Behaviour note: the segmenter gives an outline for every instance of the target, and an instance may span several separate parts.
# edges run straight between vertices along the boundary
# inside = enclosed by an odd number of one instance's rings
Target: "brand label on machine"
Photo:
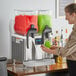
[[[23,39],[16,37],[16,43],[21,43],[19,42],[23,41]]]

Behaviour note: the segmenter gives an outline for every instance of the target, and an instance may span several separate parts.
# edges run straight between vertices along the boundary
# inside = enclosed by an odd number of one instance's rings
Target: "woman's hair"
[[[76,13],[76,3],[74,3],[67,5],[65,8],[65,12],[69,12],[70,14],[75,13]]]

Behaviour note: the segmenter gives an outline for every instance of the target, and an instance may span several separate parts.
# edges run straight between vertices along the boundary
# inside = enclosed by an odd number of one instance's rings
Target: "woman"
[[[74,24],[73,27],[73,29],[71,33],[65,46],[63,47],[58,47],[52,46],[50,49],[46,47],[43,45],[41,46],[42,50],[46,52],[52,54],[50,53],[57,55],[59,55],[63,57],[66,57],[67,59],[68,71],[69,69],[70,76],[76,76],[76,3],[73,3],[65,7],[65,9],[66,21],[67,19],[69,24]]]

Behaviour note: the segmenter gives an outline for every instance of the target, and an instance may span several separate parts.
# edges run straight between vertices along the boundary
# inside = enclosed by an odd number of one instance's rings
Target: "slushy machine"
[[[29,67],[30,66],[39,66],[46,65],[50,65],[55,63],[55,60],[53,58],[53,54],[49,54],[44,52],[43,50],[42,52],[41,46],[42,44],[49,48],[50,48],[51,44],[52,46],[51,41],[52,34],[51,21],[51,16],[49,11],[47,10],[31,11],[22,11],[16,10],[15,9],[16,13],[14,21],[14,24],[10,24],[13,25],[13,31],[14,31],[13,33],[11,28],[10,26],[11,41],[12,47],[11,45],[12,51],[12,59],[16,59],[15,60],[23,63],[24,65]]]

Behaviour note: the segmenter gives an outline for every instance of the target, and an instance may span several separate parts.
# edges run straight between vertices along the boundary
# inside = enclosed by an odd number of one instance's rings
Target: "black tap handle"
[[[29,48],[29,36],[30,34],[33,39],[34,37],[34,33],[38,32],[37,31],[36,27],[35,29],[34,26],[35,25],[31,24],[31,28],[29,29],[27,33],[27,38],[26,36],[27,40],[26,39],[27,43],[27,48]]]
[[[31,33],[31,37],[34,38],[34,33]]]

